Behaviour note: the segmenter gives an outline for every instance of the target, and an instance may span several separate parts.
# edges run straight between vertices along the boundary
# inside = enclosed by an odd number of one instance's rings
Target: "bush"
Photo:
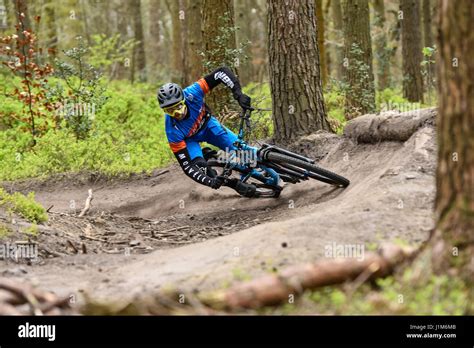
[[[47,215],[45,209],[40,204],[35,201],[34,193],[31,192],[26,196],[18,192],[12,193],[14,194],[9,194],[0,187],[0,206],[6,207],[9,212],[17,214],[21,216],[31,222],[38,223],[47,221]]]
[[[55,130],[49,130],[43,137],[39,138],[34,149],[28,147],[28,135],[13,128],[0,133],[0,141],[3,145],[0,149],[0,180],[13,180],[21,178],[43,176],[55,173],[86,170],[95,171],[108,175],[128,174],[137,172],[148,171],[168,164],[173,157],[168,145],[164,129],[163,113],[159,108],[154,97],[154,89],[147,85],[133,85],[123,82],[110,83],[107,94],[108,100],[96,115],[89,137],[85,139],[76,139],[72,131],[66,128]],[[2,104],[0,111],[4,108]]]
[[[344,95],[341,89],[336,85],[324,93],[324,99],[329,122],[334,131],[338,134],[342,134],[346,121],[344,110]]]
[[[31,149],[31,136],[19,129],[19,124],[0,125],[0,144],[0,180],[14,180],[24,178],[46,176],[55,173],[85,171],[92,171],[110,176],[123,175],[140,172],[149,172],[154,169],[167,165],[175,159],[169,148],[164,127],[164,116],[155,99],[155,88],[147,84],[131,84],[124,81],[109,82],[108,89],[105,93],[107,101],[96,114],[88,137],[84,139],[76,139],[72,130],[66,126],[48,130],[41,138],[37,138],[37,145]],[[346,122],[344,116],[344,95],[334,86],[324,94],[329,122],[337,132],[341,133]],[[250,140],[270,138],[273,134],[273,125],[271,112],[253,112],[252,117],[253,129]],[[253,105],[260,108],[272,108],[269,83],[259,84],[252,83],[244,87],[244,92],[252,97]],[[387,89],[377,94],[378,105],[395,105],[410,106],[397,90]],[[23,107],[16,99],[0,96],[0,114],[5,115]],[[238,132],[238,118],[230,121],[225,124],[234,131]],[[0,86],[11,83],[0,76]]]

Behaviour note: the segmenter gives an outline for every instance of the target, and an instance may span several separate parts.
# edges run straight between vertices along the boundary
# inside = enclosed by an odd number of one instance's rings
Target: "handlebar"
[[[268,108],[255,108],[252,107],[248,108],[242,108],[243,112],[243,114],[246,114],[247,111],[253,112],[254,111],[260,112],[263,111],[272,111],[272,109]]]

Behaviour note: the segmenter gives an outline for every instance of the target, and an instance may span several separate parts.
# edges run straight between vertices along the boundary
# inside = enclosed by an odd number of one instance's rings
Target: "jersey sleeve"
[[[225,66],[222,66],[204,77],[199,81],[203,80],[202,82],[203,86],[205,84],[207,91],[209,91],[216,87],[220,84],[223,84],[232,91],[234,98],[241,93],[241,88],[240,83],[238,79],[232,71],[231,69]]]
[[[193,180],[198,183],[207,186],[212,187],[213,180],[208,176],[205,173],[198,165],[191,160],[187,147],[186,141],[184,136],[181,131],[173,127],[171,120],[167,117],[166,126],[166,134],[168,139],[169,145],[172,151],[185,174]]]

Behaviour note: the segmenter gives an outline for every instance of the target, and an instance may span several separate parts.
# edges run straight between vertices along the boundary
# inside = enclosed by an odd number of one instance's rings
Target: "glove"
[[[219,189],[225,183],[227,179],[225,177],[221,176],[216,176],[218,177],[213,178],[211,182],[211,188],[215,189]]]
[[[235,95],[235,98],[240,106],[244,109],[250,109],[251,107],[251,99],[248,95],[244,94],[241,92],[240,92]]]

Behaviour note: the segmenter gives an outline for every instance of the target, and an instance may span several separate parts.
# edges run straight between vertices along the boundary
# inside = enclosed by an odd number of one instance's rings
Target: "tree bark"
[[[0,0],[0,31],[4,31],[5,30],[9,27],[8,12],[7,4],[8,5],[5,1],[6,0]]]
[[[201,29],[202,15],[201,10],[202,4],[202,0],[191,0],[189,3],[187,13],[187,36],[188,40],[187,53],[188,65],[186,81],[190,83],[198,79],[203,74],[202,63],[202,58],[200,54],[202,51],[202,34]]]
[[[248,0],[235,0],[235,18],[236,26],[239,28],[236,34],[237,46],[239,47],[244,44],[243,54],[249,58],[245,61],[240,60],[239,65],[239,78],[242,84],[245,85],[249,83],[254,77],[254,69],[251,63],[252,57],[251,45],[244,45],[247,41],[252,41],[253,32],[257,29],[252,24],[252,15]]]
[[[318,130],[331,130],[327,120],[323,98],[319,59],[319,53],[316,34],[316,19],[314,15],[314,0],[269,0],[267,4],[268,10],[268,32],[269,70],[272,99],[273,119],[275,133],[274,137],[277,142],[287,142]]]
[[[335,58],[336,74],[337,80],[342,81],[343,77],[343,60],[344,56],[343,43],[343,21],[341,5],[341,0],[330,0],[330,4],[332,16],[335,46],[334,50],[335,54],[334,53]]]
[[[131,82],[134,83],[135,79],[135,74],[138,73],[138,77],[140,81],[146,81],[146,66],[145,45],[143,31],[142,19],[141,10],[141,0],[137,0],[130,3],[131,7],[130,10],[133,21],[134,37],[138,44],[134,47],[132,68],[131,75]]]
[[[20,15],[22,14],[24,15],[23,19],[22,19],[25,30],[30,30],[32,29],[28,8],[27,4],[28,5],[26,0],[13,0],[15,7],[16,24],[20,23]],[[18,34],[21,38],[24,38],[24,34],[20,31],[22,30],[17,30]],[[26,48],[28,49],[28,45]]]
[[[117,20],[115,24],[115,33],[120,34],[120,45],[130,39],[129,31],[131,31],[130,24],[127,20],[127,14],[128,6],[123,6],[125,5],[117,0],[113,2],[113,10],[116,14]],[[131,75],[130,71],[132,67],[133,57],[133,51],[131,56],[124,56],[122,61],[115,63],[112,69],[111,79],[129,79]]]
[[[161,46],[161,42],[160,19],[162,16],[161,0],[149,0],[149,31],[148,52],[148,56],[147,60],[148,64],[148,76],[150,76],[154,79],[156,79],[157,75],[156,71],[160,68],[160,65],[162,61]]]
[[[390,73],[389,69],[390,65],[390,53],[387,47],[388,43],[385,28],[385,8],[383,0],[374,0],[373,4],[375,15],[374,22],[374,26],[377,30],[374,36],[375,55],[377,66],[377,84],[378,90],[383,90],[389,86]]]
[[[351,119],[363,114],[374,112],[375,108],[375,96],[374,79],[372,63],[372,51],[370,31],[370,24],[368,0],[347,0],[345,3],[344,18],[344,34],[345,60],[344,64],[345,70],[345,80],[348,85],[345,101],[345,114],[347,119]]]
[[[400,0],[400,6],[403,16],[401,20],[402,42],[403,74],[403,96],[411,102],[423,102],[423,83],[421,71],[421,63],[423,58],[422,53],[420,15],[419,4],[418,0]]]
[[[234,27],[234,10],[233,1],[229,0],[203,0],[202,7],[203,20],[202,23],[202,34],[205,59],[205,63],[204,74],[220,66],[225,65],[235,69],[235,63],[234,58],[227,53],[228,51],[236,48],[236,41]],[[231,94],[224,88],[217,88],[206,98],[206,102],[217,115],[226,110],[233,102]]]
[[[431,6],[430,0],[423,0],[423,23],[424,43],[424,47],[432,47],[433,45],[432,25],[432,21]]]
[[[327,83],[328,73],[328,69],[326,56],[325,41],[325,27],[323,9],[323,0],[315,0],[315,8],[316,24],[317,22],[316,28],[318,45],[319,51],[320,65],[322,85],[325,86]]]
[[[179,8],[180,30],[180,36],[182,52],[181,71],[182,78],[181,83],[186,86],[191,80],[188,80],[189,74],[189,58],[187,53],[188,47],[188,18],[189,13],[187,8],[188,6],[188,0],[178,0]]]
[[[181,29],[181,18],[185,17],[185,13],[180,12],[180,4],[178,0],[167,1],[168,8],[171,16],[171,68],[172,72],[171,74],[173,82],[182,83],[184,78],[182,65],[183,59],[183,47],[181,37],[182,34]]]
[[[268,81],[268,46],[267,21],[266,0],[258,0],[254,2],[255,8],[252,25],[251,27],[256,29],[251,31],[252,51],[252,60],[250,64],[253,72],[253,81],[257,82]]]
[[[44,3],[44,20],[46,39],[46,47],[48,51],[49,55],[55,58],[57,53],[57,47],[58,43],[56,21],[54,3],[50,0],[46,0]]]
[[[81,9],[82,19],[82,31],[85,37],[85,41],[90,47],[91,43],[91,25],[90,14],[88,10],[89,8],[89,2],[85,0],[79,0],[78,4],[80,9]]]
[[[474,290],[474,127],[474,83],[472,79],[474,75],[474,62],[472,58],[474,51],[474,2],[467,0],[452,1],[441,0],[438,14],[439,28],[437,42],[439,53],[437,64],[438,74],[439,115],[437,122],[438,128],[438,161],[436,183],[437,192],[435,203],[436,220],[435,245],[433,251],[435,269],[444,272],[453,266]],[[474,294],[472,289],[470,300],[474,300]]]

